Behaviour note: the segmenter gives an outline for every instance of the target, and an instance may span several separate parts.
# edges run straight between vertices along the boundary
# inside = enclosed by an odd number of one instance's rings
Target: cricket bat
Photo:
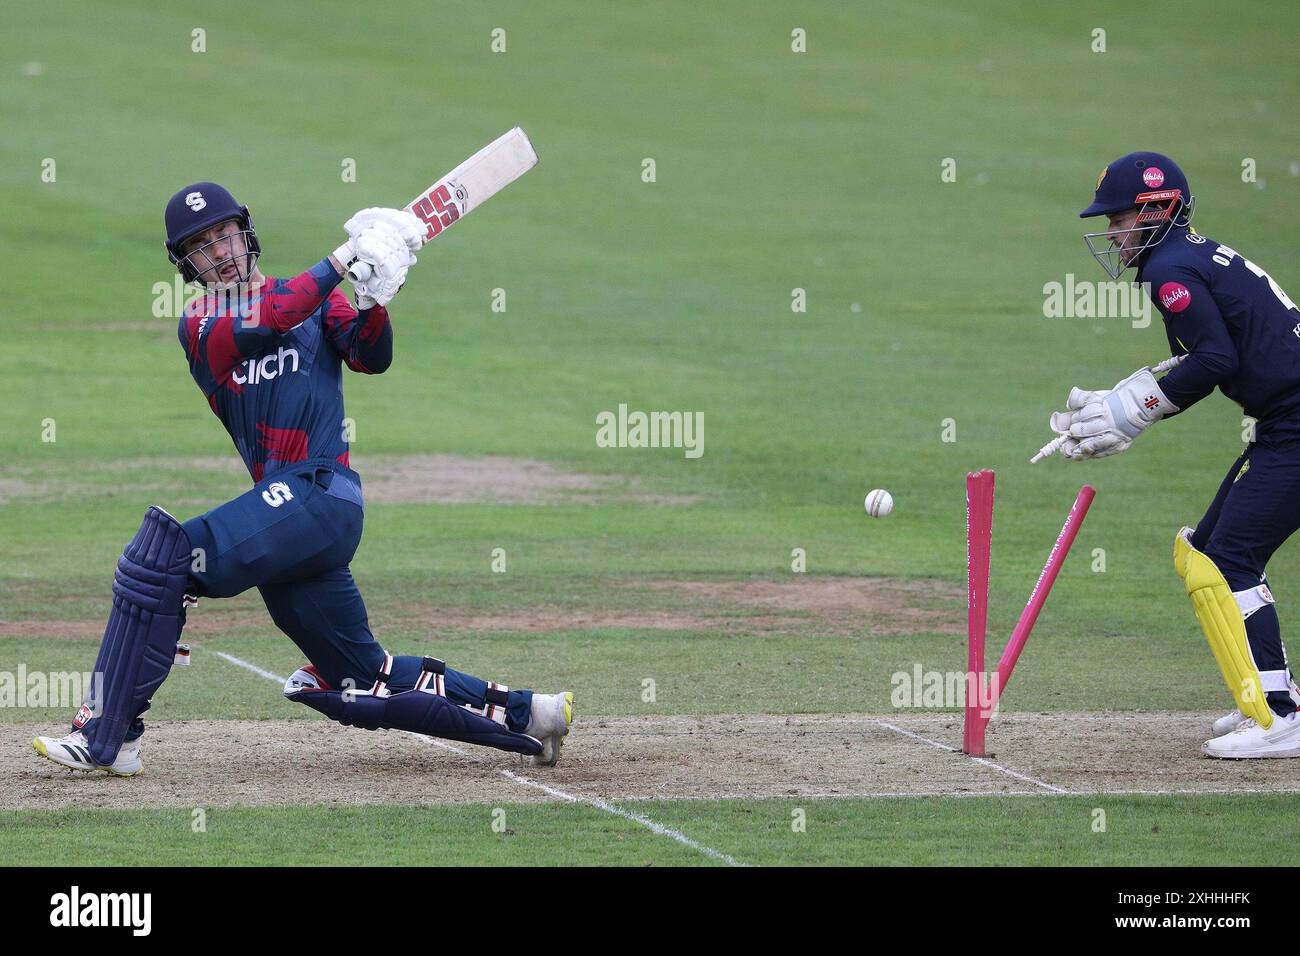
[[[515,127],[481,149],[422,192],[403,208],[417,216],[427,226],[423,243],[431,241],[470,212],[512,183],[537,164],[538,158],[531,142],[522,127]],[[364,282],[370,277],[371,269],[367,262],[355,262],[348,270],[348,277],[356,282]]]

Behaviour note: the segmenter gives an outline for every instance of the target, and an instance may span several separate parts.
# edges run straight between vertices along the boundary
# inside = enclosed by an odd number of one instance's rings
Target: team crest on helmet
[[[1105,166],[1101,171],[1098,176],[1096,184],[1095,189],[1100,189],[1102,183],[1108,171],[1109,167]]]

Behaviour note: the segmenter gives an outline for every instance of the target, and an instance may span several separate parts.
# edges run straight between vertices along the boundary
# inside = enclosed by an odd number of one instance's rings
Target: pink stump
[[[985,730],[987,718],[980,713],[981,688],[984,684],[985,651],[995,474],[990,469],[967,474],[968,596],[968,665],[962,750],[969,754],[983,756],[985,752]]]
[[[988,708],[985,718],[986,722],[1009,680],[1032,629],[1095,496],[1095,488],[1085,485],[1080,490],[1036,584],[999,662]]]

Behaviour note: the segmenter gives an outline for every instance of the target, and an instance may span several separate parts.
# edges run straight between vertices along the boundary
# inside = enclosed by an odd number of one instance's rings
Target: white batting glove
[[[350,238],[331,254],[342,265],[345,275],[354,285],[367,282],[371,278],[373,263],[360,253],[357,244],[358,238],[373,228],[389,231],[411,254],[406,267],[416,264],[414,253],[423,245],[427,227],[413,214],[403,210],[375,207],[359,211],[344,224]]]
[[[376,304],[387,305],[404,284],[409,266],[417,261],[396,229],[384,223],[377,223],[359,233],[350,243],[357,261],[348,274],[357,297],[357,304],[360,309],[369,308]],[[357,277],[361,266],[365,266],[363,278]]]
[[[428,227],[413,214],[405,210],[377,207],[360,210],[344,224],[344,228],[350,237],[355,238],[371,226],[382,223],[392,227],[398,232],[409,250],[413,253],[418,252],[422,245]]]

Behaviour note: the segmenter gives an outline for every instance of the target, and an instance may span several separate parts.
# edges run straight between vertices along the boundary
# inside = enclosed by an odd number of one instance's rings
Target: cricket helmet
[[[1171,228],[1190,226],[1195,202],[1186,178],[1180,167],[1169,157],[1159,153],[1142,151],[1130,153],[1108,164],[1099,174],[1093,203],[1079,214],[1081,218],[1111,215],[1133,209],[1138,209],[1138,215],[1131,229],[1084,234],[1085,241],[1091,253],[1111,278],[1115,279],[1167,236]]]
[[[260,246],[248,207],[238,203],[227,189],[213,182],[200,182],[189,185],[175,193],[168,202],[165,211],[166,240],[164,244],[170,261],[175,264],[186,282],[194,282],[202,272],[232,263],[239,272],[240,281],[247,281],[251,276],[260,251]],[[208,228],[227,221],[239,222],[247,251],[245,255],[229,256],[215,261],[208,253],[209,249],[226,240],[208,243],[186,254],[184,250],[185,242]],[[197,256],[201,264],[201,268],[194,263]]]

